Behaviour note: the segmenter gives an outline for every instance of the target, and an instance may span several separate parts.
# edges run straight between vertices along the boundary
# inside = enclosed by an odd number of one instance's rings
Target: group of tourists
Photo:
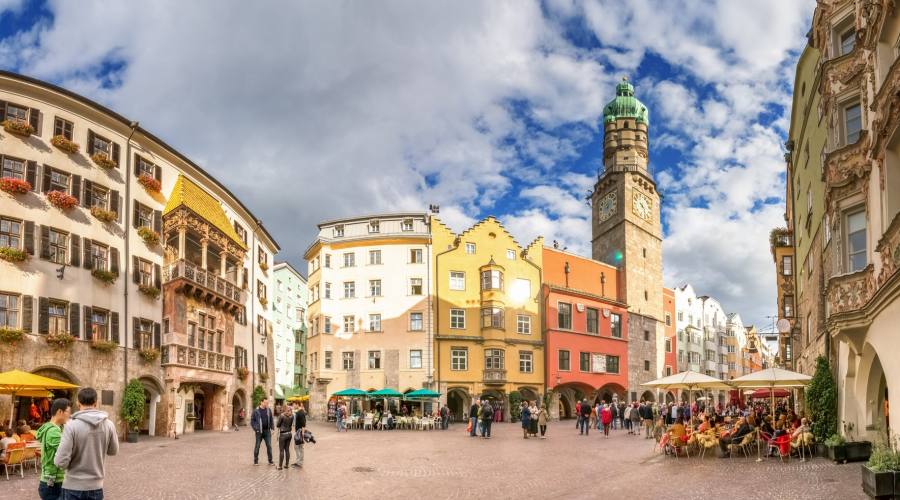
[[[528,439],[529,436],[536,437],[540,431],[540,439],[545,439],[547,424],[550,417],[546,407],[542,404],[538,405],[536,401],[526,401],[522,402],[520,406],[521,418],[521,423],[523,430],[523,438]]]
[[[251,416],[251,427],[255,433],[255,442],[253,456],[253,464],[258,465],[258,458],[261,443],[265,443],[269,465],[274,465],[272,447],[272,434],[277,431],[277,440],[279,448],[279,460],[277,466],[278,470],[286,469],[290,466],[296,468],[302,468],[303,464],[305,443],[315,443],[315,439],[307,429],[307,418],[305,409],[301,403],[296,402],[291,405],[284,405],[276,417],[268,406],[268,400],[263,398]],[[294,463],[290,463],[290,448],[293,443],[296,459]]]
[[[609,437],[610,430],[618,429],[627,430],[628,435],[639,435],[643,432],[646,440],[652,437],[651,429],[655,415],[659,415],[659,408],[651,402],[642,401],[629,404],[622,402],[612,402],[602,401],[592,404],[585,399],[576,403],[575,413],[576,417],[576,427],[581,435],[588,436],[591,429],[602,430],[605,437]]]
[[[470,407],[468,415],[469,419],[467,430],[470,437],[476,437],[480,432],[480,436],[485,439],[490,439],[492,423],[502,421],[502,414],[503,410],[499,403],[487,399],[481,400],[475,399]]]

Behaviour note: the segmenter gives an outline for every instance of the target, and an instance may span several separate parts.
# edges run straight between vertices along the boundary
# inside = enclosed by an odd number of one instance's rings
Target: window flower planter
[[[147,174],[142,174],[138,177],[138,181],[147,191],[160,192],[161,190],[161,183],[153,177]]]
[[[239,367],[237,370],[237,374],[238,378],[242,381],[246,381],[248,374],[249,376],[249,372],[248,368],[244,367]]]
[[[159,350],[152,348],[142,348],[139,352],[141,357],[145,363],[151,363],[157,360],[160,354]]]
[[[6,247],[0,247],[0,259],[5,260],[9,262],[16,263],[22,262],[28,259],[28,255],[25,251],[14,248]]]
[[[259,265],[260,269],[265,272],[268,271],[269,267],[267,263],[265,262],[260,262]]]
[[[268,300],[264,297],[260,296],[259,299],[260,304],[265,308],[268,304]]]
[[[160,235],[148,227],[143,226],[138,229],[138,235],[144,240],[145,244],[152,246],[158,243],[160,239]]]
[[[62,191],[55,190],[47,192],[46,196],[51,205],[62,210],[69,210],[78,204],[78,199]]]
[[[47,344],[56,349],[69,349],[73,344],[75,340],[74,336],[67,333],[56,333],[47,335],[46,340]]]
[[[91,273],[93,277],[103,282],[108,285],[114,283],[117,277],[117,274],[110,271],[105,270],[101,269],[94,269]]]
[[[109,340],[93,340],[90,344],[91,348],[101,352],[109,353],[116,349],[119,345],[117,343]]]
[[[259,378],[262,383],[266,383],[268,380],[268,374],[264,372],[261,372],[257,375],[259,375]]]
[[[27,122],[16,120],[4,120],[2,123],[4,130],[10,133],[24,137],[29,137],[35,132],[34,128]]]
[[[93,154],[91,158],[94,163],[102,168],[106,169],[110,169],[118,167],[117,163],[106,154],[101,152]]]
[[[101,221],[105,223],[113,222],[117,219],[117,215],[114,211],[104,209],[96,206],[91,208],[91,214],[96,218]]]
[[[154,286],[146,285],[139,285],[138,289],[141,293],[150,298],[154,300],[158,299],[160,294],[160,290]]]
[[[24,337],[24,331],[20,329],[7,328],[0,328],[0,343],[7,344],[14,344],[20,342]]]
[[[32,190],[32,185],[28,182],[24,180],[8,177],[0,178],[0,190],[12,194],[24,194]]]
[[[57,135],[52,137],[50,141],[52,145],[53,145],[62,151],[69,154],[75,154],[79,152],[79,145],[73,141],[69,140],[65,136],[61,135]]]

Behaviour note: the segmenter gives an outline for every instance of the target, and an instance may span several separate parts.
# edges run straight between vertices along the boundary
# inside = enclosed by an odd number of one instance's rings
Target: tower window
[[[648,300],[648,293],[645,289],[644,294],[645,300]]]
[[[630,123],[629,121],[625,121],[624,123],[624,127],[625,129],[629,129],[630,127]]]
[[[643,257],[645,258],[647,257],[647,253],[646,248],[643,248],[642,251]]]

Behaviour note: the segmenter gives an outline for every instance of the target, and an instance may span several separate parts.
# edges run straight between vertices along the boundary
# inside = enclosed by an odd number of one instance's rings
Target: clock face
[[[617,207],[617,196],[616,192],[610,192],[601,199],[598,205],[598,215],[600,222],[606,221],[616,213]]]
[[[644,220],[649,221],[652,219],[652,214],[653,202],[647,195],[639,191],[635,190],[633,194],[633,213]]]

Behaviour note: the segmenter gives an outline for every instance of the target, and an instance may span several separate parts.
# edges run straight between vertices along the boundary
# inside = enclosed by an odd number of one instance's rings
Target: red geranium
[[[147,174],[141,174],[138,178],[138,182],[145,188],[150,191],[159,192],[161,189],[161,183],[153,177]]]
[[[65,210],[71,209],[78,204],[78,199],[64,192],[56,190],[47,192],[46,196],[49,202],[56,207]]]
[[[31,184],[27,181],[10,177],[0,178],[0,190],[13,194],[24,194],[30,191],[32,188]]]

